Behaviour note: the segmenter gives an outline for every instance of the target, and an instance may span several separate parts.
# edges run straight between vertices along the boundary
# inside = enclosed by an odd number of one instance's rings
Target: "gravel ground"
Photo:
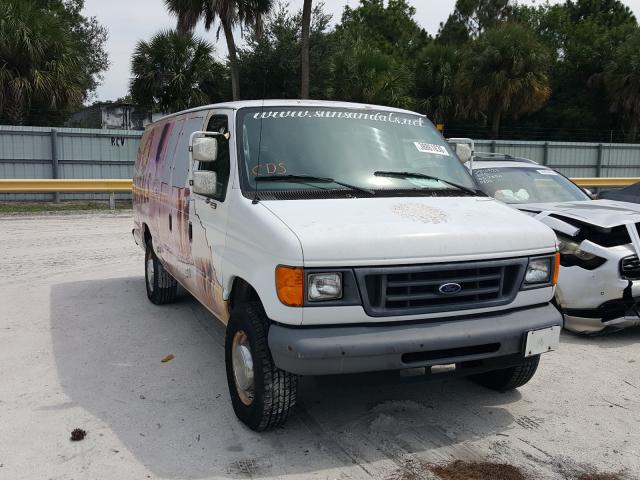
[[[130,213],[78,214],[0,218],[0,479],[133,479],[276,478],[299,479],[435,479],[464,462],[493,462],[515,467],[526,479],[563,479],[600,478],[588,474],[613,474],[607,478],[640,479],[640,329],[631,330],[604,337],[588,338],[564,335],[561,350],[544,356],[537,377],[516,393],[493,393],[463,379],[443,378],[427,381],[390,374],[301,380],[301,404],[285,427],[265,434],[252,433],[235,419],[228,396],[223,360],[223,327],[186,294],[173,306],[155,307],[146,300],[143,275],[143,252],[132,242]],[[71,442],[69,436],[76,427],[88,432],[83,441]],[[474,479],[460,467],[461,475],[446,478]],[[160,362],[168,354],[176,355],[172,361]]]

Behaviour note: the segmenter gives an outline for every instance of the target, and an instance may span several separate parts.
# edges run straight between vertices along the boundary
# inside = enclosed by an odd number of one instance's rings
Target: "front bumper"
[[[627,289],[623,294],[621,299],[606,302],[594,309],[564,309],[565,327],[569,330],[578,333],[596,333],[605,330],[615,330],[640,325],[640,298],[631,297],[631,290]]]
[[[553,326],[563,326],[562,316],[551,304],[541,306],[458,319],[434,320],[422,323],[364,326],[352,325],[341,327],[291,328],[276,324],[270,327],[268,340],[272,356],[276,365],[281,369],[292,373],[306,375],[321,375],[393,370],[445,364],[479,361],[522,354],[526,332]]]

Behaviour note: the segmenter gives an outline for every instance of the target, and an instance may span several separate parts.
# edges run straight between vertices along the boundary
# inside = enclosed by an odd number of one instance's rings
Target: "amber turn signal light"
[[[299,267],[277,266],[276,271],[276,289],[279,300],[285,305],[293,307],[299,307],[303,306],[304,300],[304,272],[303,268]]]
[[[556,252],[554,260],[554,268],[552,280],[552,285],[556,285],[558,280],[559,273],[560,267],[560,253]]]

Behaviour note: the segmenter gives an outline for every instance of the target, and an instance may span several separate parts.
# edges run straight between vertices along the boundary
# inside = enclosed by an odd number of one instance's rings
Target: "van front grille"
[[[637,255],[633,255],[622,259],[620,268],[623,278],[632,280],[636,280],[640,279],[640,261]]]
[[[507,304],[512,302],[521,286],[527,262],[526,258],[503,260],[411,266],[405,266],[355,269],[363,299],[363,305],[368,315],[376,317],[419,314],[482,308]]]

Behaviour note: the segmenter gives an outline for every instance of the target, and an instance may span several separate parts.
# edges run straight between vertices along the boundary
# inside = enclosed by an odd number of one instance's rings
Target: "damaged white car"
[[[640,324],[639,312],[640,292],[640,238],[638,232],[640,221],[640,205],[608,200],[592,200],[586,192],[556,171],[530,160],[499,154],[478,153],[473,158],[472,173],[481,189],[487,194],[533,216],[552,228],[557,233],[561,254],[561,269],[555,299],[565,318],[565,328],[578,333],[593,333]]]

